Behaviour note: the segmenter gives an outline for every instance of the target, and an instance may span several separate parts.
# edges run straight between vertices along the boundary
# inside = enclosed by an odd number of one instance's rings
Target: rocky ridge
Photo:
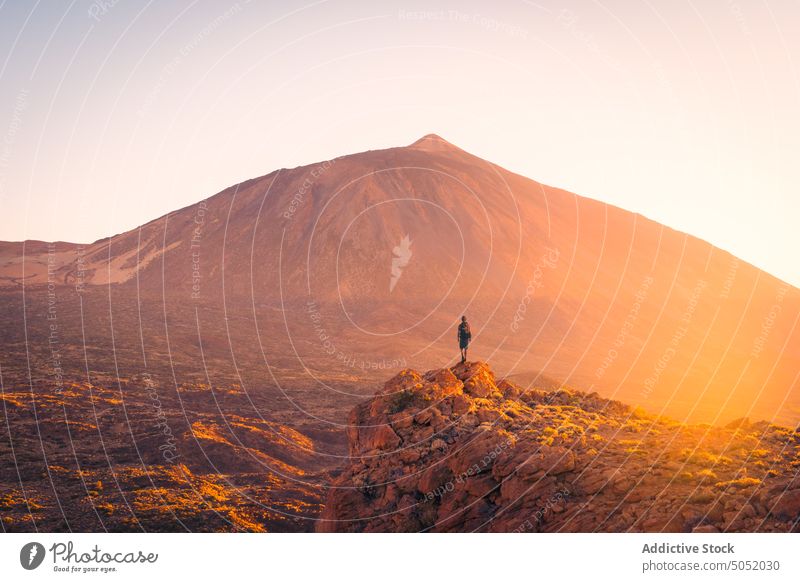
[[[800,512],[800,437],[799,432],[765,422],[751,423],[744,419],[722,427],[682,424],[605,398],[563,387],[549,391],[535,388],[525,389],[507,380],[497,381],[488,364],[478,362],[422,373],[408,369],[394,376],[374,397],[358,405],[350,414],[348,434],[350,461],[330,491],[317,531],[419,531],[558,532],[629,531],[650,532],[797,531]]]

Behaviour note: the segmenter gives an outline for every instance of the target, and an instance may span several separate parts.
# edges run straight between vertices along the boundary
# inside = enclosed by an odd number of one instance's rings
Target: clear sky
[[[273,2],[86,0],[0,1],[0,240],[40,239],[85,242],[122,232],[250,177],[358,151],[407,144],[428,133],[436,133],[460,147],[534,179],[626,208],[707,240],[800,287],[800,212],[800,4],[795,0],[716,0],[663,2],[623,0],[458,1]]]

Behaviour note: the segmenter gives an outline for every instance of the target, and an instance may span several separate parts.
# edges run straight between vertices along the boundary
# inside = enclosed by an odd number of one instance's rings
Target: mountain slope
[[[431,134],[409,146],[361,153],[298,168],[280,170],[241,184],[126,233],[82,247],[63,243],[5,243],[0,249],[0,277],[10,302],[24,283],[33,302],[51,277],[55,285],[82,285],[90,313],[92,289],[107,287],[109,316],[118,321],[138,311],[134,338],[119,337],[120,349],[138,350],[139,328],[164,328],[164,342],[179,343],[192,363],[207,358],[240,373],[244,361],[256,377],[304,379],[331,393],[322,376],[335,377],[358,393],[388,368],[437,365],[454,354],[453,337],[456,319],[467,312],[476,335],[473,352],[492,359],[504,374],[540,373],[684,420],[722,422],[744,416],[796,424],[800,418],[798,371],[800,291],[704,242],[632,213],[512,174]],[[396,247],[408,239],[402,267],[394,267]]]

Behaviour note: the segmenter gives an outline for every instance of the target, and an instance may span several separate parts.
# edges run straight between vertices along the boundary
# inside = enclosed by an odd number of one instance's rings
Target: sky
[[[409,144],[425,134],[436,133],[461,148],[535,180],[625,208],[704,239],[799,287],[800,283],[800,230],[795,223],[800,215],[800,4],[793,0],[622,1],[563,0],[473,2],[363,1],[272,2],[85,0],[28,2],[0,0],[0,240],[38,239],[89,242],[127,230],[249,178],[358,151]]]

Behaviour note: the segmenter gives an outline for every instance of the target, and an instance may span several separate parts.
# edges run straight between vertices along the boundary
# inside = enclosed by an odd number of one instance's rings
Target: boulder
[[[351,438],[350,446],[351,452],[351,456],[357,456],[379,451],[394,450],[399,447],[402,442],[400,438],[389,423],[385,423],[372,426],[359,427],[354,431],[350,431],[351,435],[355,434],[355,438]]]
[[[614,468],[598,471],[586,471],[579,479],[577,483],[578,487],[587,495],[593,495],[598,493],[621,478],[618,469]]]
[[[505,379],[500,381],[497,385],[497,387],[503,397],[510,400],[518,400],[522,393],[522,389],[515,384]]]
[[[797,520],[800,515],[800,489],[777,493],[775,502],[771,505],[770,512],[779,519],[786,520]]]

